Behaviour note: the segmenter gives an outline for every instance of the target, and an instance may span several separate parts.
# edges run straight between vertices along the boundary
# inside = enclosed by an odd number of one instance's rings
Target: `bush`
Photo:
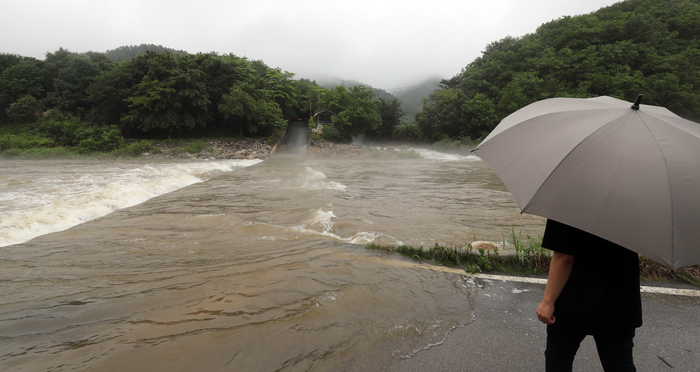
[[[21,136],[13,135],[4,135],[0,137],[0,151],[4,151],[6,150],[15,148],[20,149],[30,148],[31,147],[29,139]]]
[[[20,157],[20,156],[23,152],[23,150],[18,148],[10,148],[12,149],[4,150],[5,151],[0,150],[0,157],[5,158],[13,158]]]
[[[0,151],[0,157],[5,158],[23,158],[32,159],[55,158],[59,157],[68,158],[76,157],[78,155],[69,149],[60,147],[56,148],[37,148],[21,149],[15,148],[4,151]]]
[[[70,115],[64,116],[60,116],[60,114],[52,114],[47,116],[41,121],[40,130],[44,135],[53,139],[60,146],[78,146],[81,141],[85,140],[94,135],[94,131],[86,126],[80,119]]]
[[[37,121],[44,106],[36,100],[32,95],[26,95],[15,102],[11,104],[7,112],[8,116],[12,122],[25,124]]]
[[[120,131],[116,126],[111,126],[103,129],[101,136],[100,147],[105,150],[112,150],[120,148],[124,146],[125,140]]]
[[[112,151],[111,154],[118,157],[136,157],[142,155],[143,153],[150,152],[153,146],[153,142],[148,140],[146,140],[133,142],[126,146]],[[152,151],[155,153],[157,151]],[[160,152],[160,149],[157,150]]]
[[[55,145],[69,147],[77,147],[79,153],[83,154],[117,149],[124,146],[125,140],[120,131],[116,126],[97,127],[91,127],[78,118],[71,115],[62,115],[54,111],[52,111],[41,120],[39,127],[40,132],[54,141]]]
[[[397,125],[394,129],[392,133],[392,137],[396,140],[412,143],[412,142],[416,142],[420,140],[420,133],[416,124],[402,124],[401,125]]]
[[[187,153],[196,154],[206,149],[206,145],[201,141],[195,141],[197,142],[192,142],[188,144],[182,148],[182,151]]]
[[[323,126],[322,133],[321,137],[326,140],[333,142],[342,143],[349,143],[353,140],[348,134],[347,136],[339,130],[335,124],[333,125],[327,125]]]
[[[25,136],[15,135],[9,134],[0,136],[0,151],[5,151],[11,149],[26,149],[35,148],[52,147],[54,144],[53,140],[49,138],[34,136]]]
[[[78,145],[78,152],[81,154],[96,152],[100,150],[100,142],[95,140],[95,139],[91,137],[81,141]]]

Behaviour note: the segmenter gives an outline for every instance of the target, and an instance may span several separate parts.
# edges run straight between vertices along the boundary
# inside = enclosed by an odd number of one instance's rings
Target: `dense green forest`
[[[461,73],[441,83],[443,88],[434,92],[423,100],[423,109],[414,117],[420,138],[429,141],[478,140],[491,131],[501,119],[518,109],[537,100],[554,97],[589,97],[607,95],[633,102],[637,94],[644,94],[644,104],[664,106],[680,116],[695,121],[700,120],[700,0],[627,0],[586,15],[561,18],[542,25],[534,33],[519,37],[507,37],[488,45],[481,56],[466,66]]]
[[[269,67],[262,61],[243,58],[232,55],[174,53],[161,47],[157,53],[141,46],[117,48],[124,60],[117,62],[104,53],[74,53],[62,48],[41,60],[9,54],[0,54],[0,106],[5,108],[0,115],[0,149],[62,146],[76,148],[83,153],[113,149],[122,146],[125,138],[142,139],[158,139],[172,137],[237,137],[278,135],[290,120],[308,120],[317,111],[329,109],[336,113],[337,124],[325,131],[325,138],[345,142],[360,134],[377,139],[389,138],[403,114],[398,100],[389,96],[377,98],[373,90],[362,85],[324,89],[312,81],[303,79],[295,80],[292,73]]]
[[[294,79],[294,74],[267,66],[263,61],[213,53],[190,54],[154,45],[128,46],[102,53],[74,53],[62,48],[46,55],[45,60],[0,53],[0,150],[51,147],[73,148],[85,153],[125,147],[126,140],[205,137],[276,136],[292,120],[308,120],[316,111],[329,110],[335,113],[334,125],[324,128],[324,138],[346,142],[356,135],[365,135],[368,139],[404,141],[458,145],[477,141],[491,131],[502,118],[527,104],[550,97],[588,97],[607,95],[631,101],[639,94],[644,94],[644,103],[663,106],[684,117],[698,122],[700,117],[700,0],[627,0],[585,15],[565,17],[543,24],[533,33],[518,37],[507,37],[489,44],[480,56],[422,100],[422,107],[411,109],[416,118],[407,117],[399,99],[384,91],[350,81],[341,81],[341,85],[322,86],[306,79]],[[411,100],[428,92],[402,94]],[[434,89],[428,82],[422,89]]]

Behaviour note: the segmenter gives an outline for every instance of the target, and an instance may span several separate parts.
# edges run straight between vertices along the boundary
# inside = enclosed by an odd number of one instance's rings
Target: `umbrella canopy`
[[[529,105],[506,117],[473,152],[494,170],[511,192],[522,212],[549,218],[583,230],[625,247],[672,269],[700,263],[700,124],[681,118],[663,107],[635,104],[604,96],[590,99],[562,98],[546,99]]]

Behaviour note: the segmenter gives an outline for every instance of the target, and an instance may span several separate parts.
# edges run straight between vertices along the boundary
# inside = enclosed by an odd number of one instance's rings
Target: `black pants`
[[[558,321],[553,324],[547,325],[547,348],[545,352],[547,372],[571,372],[574,358],[582,340],[589,334],[593,336],[595,341],[600,360],[605,372],[617,371],[632,372],[636,371],[633,361],[633,339],[635,335],[635,328],[612,328],[600,331],[586,332]]]

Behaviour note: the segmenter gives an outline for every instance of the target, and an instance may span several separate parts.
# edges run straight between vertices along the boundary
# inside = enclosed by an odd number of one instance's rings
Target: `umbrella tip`
[[[639,94],[633,105],[630,107],[635,110],[639,110],[640,107],[639,106],[643,95],[641,94]]]

